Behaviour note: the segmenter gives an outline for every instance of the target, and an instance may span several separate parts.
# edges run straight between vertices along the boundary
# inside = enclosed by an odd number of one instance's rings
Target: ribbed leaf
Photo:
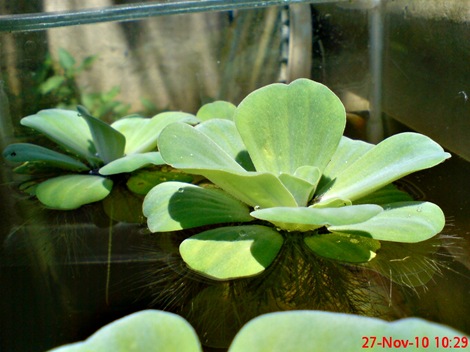
[[[181,317],[175,314],[167,312],[152,310],[144,310],[127,316],[111,323],[100,329],[83,342],[78,342],[53,349],[49,352],[129,352],[133,351],[138,352],[163,351],[168,352],[201,352],[202,350],[197,334],[189,323]]]
[[[179,169],[190,169],[229,170],[239,172],[245,171],[235,160],[232,156],[225,151],[207,135],[186,124],[180,123],[175,123],[166,127],[159,136],[158,141],[159,149],[163,158],[167,164]]]
[[[429,337],[429,349],[434,351],[441,350],[434,347],[435,337],[442,341],[456,337],[461,337],[452,341],[462,341],[464,334],[446,326],[429,322],[419,318],[409,318],[391,322],[380,319],[349,314],[320,311],[303,311],[276,312],[257,317],[246,324],[235,337],[228,352],[239,352],[254,351],[259,352],[312,351],[343,351],[348,352],[361,350],[361,346],[366,346],[369,351],[398,350],[402,351],[413,350],[425,350],[425,348],[417,347],[417,342],[423,342],[422,337]],[[399,342],[401,348],[394,348]],[[384,344],[390,342],[390,348]]]
[[[183,241],[180,246],[180,253],[183,259],[189,267],[203,275],[216,280],[226,280],[256,275],[262,272],[270,265],[277,255],[283,243],[283,237],[276,231],[268,227],[257,225],[243,226],[224,227],[206,231],[191,237]]]
[[[306,206],[308,202],[311,198],[315,189],[315,185],[303,179],[289,174],[281,173],[279,176],[279,178],[283,184],[289,191],[295,199],[298,206]]]
[[[159,136],[158,141],[161,154],[164,160],[173,167],[194,174],[202,175],[233,196],[249,205],[265,207],[278,206],[296,206],[295,199],[277,177],[272,174],[264,173],[248,172],[239,165],[229,153],[225,151],[207,135],[188,125],[179,123],[175,123],[166,127]]]
[[[41,161],[52,167],[79,172],[89,170],[89,167],[78,160],[66,155],[37,145],[26,143],[17,143],[15,144],[11,144],[4,149],[3,153],[3,157],[8,160],[14,162],[22,162]]]
[[[274,84],[258,89],[247,96],[238,106],[235,115],[234,120],[255,166],[257,171],[271,172],[277,175],[283,173],[293,174],[300,167],[306,165],[318,167],[322,171],[333,154],[341,138],[345,125],[346,118],[344,108],[338,97],[324,85],[305,79],[299,79],[289,84]]]
[[[110,193],[113,183],[111,180],[99,176],[87,175],[65,175],[49,179],[38,185],[36,189],[36,195],[40,202],[51,208],[63,210],[69,210],[78,208],[83,205],[102,200]]]
[[[62,147],[66,150],[83,158],[95,165],[100,164],[100,159],[96,157],[96,149],[94,145],[90,130],[86,121],[77,114],[77,112],[60,109],[43,110],[34,115],[31,115],[23,118],[20,123],[25,126],[32,128],[40,132]]]
[[[87,122],[90,129],[94,144],[96,148],[98,155],[106,164],[123,156],[126,142],[125,137],[119,132],[104,122],[90,115],[84,107],[78,106],[78,110],[80,114],[85,120]]]
[[[147,219],[150,231],[157,232],[173,231],[211,224],[235,222],[244,222],[254,220],[249,214],[249,210],[247,206],[224,192],[216,189],[206,189],[195,185],[178,182],[165,182],[158,185],[151,190],[144,199],[143,208],[143,212]]]
[[[182,122],[191,124],[195,124],[200,121],[193,115],[181,112],[166,112],[155,115],[153,118],[132,117],[124,118],[118,120],[111,125],[112,127],[124,135],[126,139],[125,154],[142,153],[153,151],[157,146],[157,138],[164,127],[175,122]]]
[[[323,177],[319,186],[320,188],[324,186],[339,174],[350,166],[367,152],[374,147],[374,145],[363,141],[354,140],[344,136],[341,139],[339,144],[332,157],[323,172]]]
[[[291,231],[309,231],[326,226],[361,223],[380,214],[383,210],[379,205],[357,205],[355,206],[347,206],[339,208],[326,208],[320,209],[308,207],[278,207],[256,210],[251,212],[251,216],[259,219],[268,221],[283,229]]]
[[[217,118],[218,119],[222,119],[233,120],[233,116],[236,110],[236,106],[229,102],[223,101],[214,101],[214,102],[203,105],[198,111],[196,115],[201,121],[205,121],[211,119]]]
[[[213,170],[198,170],[200,174],[236,198],[253,207],[259,207],[264,208],[281,206],[296,207],[297,203],[294,197],[277,177],[270,173],[245,172],[241,173],[236,173]],[[194,170],[187,170],[190,172],[196,171]]]
[[[146,152],[148,153],[135,154],[131,154],[121,158],[116,159],[103,167],[99,169],[99,173],[103,175],[110,175],[122,173],[127,173],[132,172],[140,168],[150,165],[160,165],[165,164],[159,152]]]
[[[410,243],[418,242],[426,240],[439,233],[443,228],[445,224],[445,218],[441,209],[435,204],[428,202],[399,202],[383,205],[384,211],[370,219],[361,223],[333,226],[329,228],[330,231],[335,232],[354,234],[361,235],[379,240]]]
[[[254,171],[254,167],[233,121],[218,119],[211,119],[196,126],[197,130],[203,133],[207,136],[236,161],[246,170],[250,171]]]
[[[423,135],[415,133],[401,133],[388,138],[371,149],[349,167],[340,173],[328,184],[318,193],[321,194],[320,202],[324,202],[331,198],[341,198],[353,201],[373,192],[394,181],[411,173],[437,165],[450,157],[440,146],[429,138]]]

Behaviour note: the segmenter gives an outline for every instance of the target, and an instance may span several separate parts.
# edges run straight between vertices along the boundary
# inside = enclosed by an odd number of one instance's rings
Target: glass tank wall
[[[436,251],[442,263],[427,284],[402,289],[386,282],[381,289],[387,303],[370,309],[371,316],[382,310],[388,319],[414,315],[449,325],[469,334],[470,250],[470,189],[468,179],[470,168],[470,70],[467,62],[470,55],[470,4],[461,0],[254,1],[191,0],[183,1],[77,0],[0,1],[0,144],[2,149],[12,142],[40,142],[40,137],[20,125],[21,118],[51,107],[74,109],[81,103],[95,116],[109,122],[134,113],[149,117],[168,110],[196,113],[201,105],[219,99],[237,104],[252,90],[274,82],[290,82],[303,76],[327,84],[342,100],[348,113],[347,135],[375,143],[392,134],[412,130],[428,135],[453,154],[452,158],[436,168],[413,175],[406,182],[417,198],[430,200],[441,206],[448,218],[444,235],[453,239]],[[291,305],[277,301],[260,304],[261,285],[258,291],[246,287],[252,298],[232,312],[232,301],[225,295],[231,288],[229,283],[216,284],[188,273],[178,256],[178,238],[150,236],[144,223],[113,218],[101,204],[94,204],[72,211],[57,211],[45,208],[21,190],[21,181],[12,171],[12,164],[2,159],[1,173],[0,284],[2,288],[0,338],[0,351],[41,351],[69,342],[81,340],[101,326],[128,313],[147,308],[166,309],[182,314],[194,325],[205,345],[224,348],[246,319],[268,311],[288,309],[335,309],[307,302],[316,292],[304,292],[305,300]],[[363,301],[374,301],[375,297],[364,290]]]

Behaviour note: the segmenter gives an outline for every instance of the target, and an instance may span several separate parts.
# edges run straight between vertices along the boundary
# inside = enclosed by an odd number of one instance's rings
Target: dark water
[[[2,246],[0,254],[0,284],[2,288],[0,341],[2,351],[41,351],[65,343],[83,339],[106,323],[132,312],[146,308],[165,309],[181,314],[193,324],[203,342],[211,346],[224,346],[247,320],[266,312],[290,309],[315,309],[350,312],[393,319],[405,316],[418,316],[449,325],[470,334],[469,300],[470,287],[469,240],[470,226],[468,218],[470,207],[468,181],[470,164],[455,156],[444,164],[409,177],[405,185],[417,198],[422,197],[441,205],[449,222],[442,234],[460,238],[443,241],[444,246],[429,259],[440,261],[439,272],[423,287],[405,288],[367,272],[338,265],[314,256],[302,248],[301,241],[289,240],[278,260],[261,277],[218,283],[197,276],[187,270],[178,255],[178,244],[187,234],[150,235],[144,226],[109,222],[98,203],[73,212],[59,212],[44,209],[33,200],[25,199],[8,185],[2,187],[4,212],[14,210],[16,216],[2,217]]]

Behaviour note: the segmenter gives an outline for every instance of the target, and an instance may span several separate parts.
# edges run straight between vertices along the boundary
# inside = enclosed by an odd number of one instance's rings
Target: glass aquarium
[[[194,328],[205,350],[225,350],[244,324],[261,314],[279,311],[310,310],[357,314],[391,320],[414,316],[449,326],[470,335],[470,181],[470,65],[470,3],[459,0],[264,0],[159,0],[23,0],[0,2],[0,142],[3,152],[1,169],[0,283],[2,288],[0,338],[0,351],[45,351],[64,344],[83,340],[101,327],[117,319],[145,309],[165,310],[183,316]],[[165,118],[192,130],[207,117],[202,108],[223,100],[223,113],[234,110],[240,120],[251,92],[272,84],[309,84],[306,79],[326,85],[345,107],[345,137],[374,144],[403,133],[425,134],[453,156],[433,168],[419,167],[393,183],[394,190],[406,192],[414,201],[438,204],[445,215],[445,225],[435,236],[418,243],[382,242],[364,262],[339,261],[307,251],[302,237],[289,236],[291,229],[260,215],[260,206],[248,203],[256,224],[273,223],[285,242],[262,272],[220,277],[195,269],[184,256],[182,242],[203,230],[211,231],[213,223],[182,227],[182,231],[153,231],[150,213],[142,208],[152,187],[169,181],[201,185],[212,192],[220,186],[212,172],[176,171],[163,162],[139,161],[138,167],[105,173],[98,167],[130,154],[129,150],[118,152],[113,142],[122,133],[139,150],[141,141],[150,141],[149,157],[157,155],[157,142],[163,147],[167,122],[152,133],[141,126],[128,132],[120,119]],[[50,180],[65,170],[114,182],[106,195],[70,205],[68,198],[78,199],[82,192],[74,188],[79,178],[43,192]],[[97,150],[85,161],[50,153],[31,144],[61,152],[89,124]],[[184,132],[171,143],[198,147]],[[48,114],[65,115],[61,123],[44,122]],[[189,205],[181,210],[196,218],[199,210]],[[276,110],[283,98],[275,99],[265,106]],[[333,124],[321,131],[327,137],[335,128]],[[301,184],[286,176],[284,185]],[[226,221],[235,226],[244,220]],[[207,186],[205,176],[216,185]],[[254,119],[253,130],[261,124]],[[26,149],[27,158],[18,153]]]

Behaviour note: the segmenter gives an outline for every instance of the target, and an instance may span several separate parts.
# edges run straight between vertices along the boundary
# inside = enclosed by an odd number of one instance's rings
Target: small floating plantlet
[[[337,96],[324,85],[305,79],[300,79],[288,84],[273,84],[257,90],[247,96],[232,113],[220,118],[208,119],[195,126],[179,122],[168,124],[157,137],[161,158],[169,165],[186,173],[204,176],[211,184],[197,185],[174,181],[162,183],[154,187],[144,199],[143,211],[151,232],[166,232],[202,227],[201,232],[184,240],[179,249],[182,258],[192,270],[215,280],[227,280],[253,276],[261,273],[274,261],[287,237],[300,235],[307,247],[318,256],[339,262],[356,264],[371,263],[380,255],[381,241],[384,245],[393,242],[406,245],[427,240],[441,232],[445,224],[445,217],[438,205],[424,201],[414,201],[410,195],[397,189],[393,182],[416,171],[433,167],[451,156],[427,136],[416,133],[403,133],[392,136],[375,145],[343,136],[346,120],[345,109]]]
[[[84,107],[78,107],[78,112],[61,109],[47,109],[22,119],[20,124],[38,131],[56,144],[60,150],[55,150],[29,143],[15,143],[6,147],[3,153],[5,159],[22,164],[14,169],[15,173],[32,175],[23,189],[36,196],[41,203],[50,208],[62,210],[72,210],[87,204],[103,200],[110,194],[117,176],[135,174],[127,177],[127,188],[135,194],[144,195],[146,191],[159,182],[155,177],[165,180],[166,172],[146,173],[144,169],[150,166],[159,166],[164,164],[157,147],[157,136],[166,125],[178,121],[184,123],[196,123],[200,121],[193,115],[180,112],[165,112],[156,115],[152,118],[134,117],[123,118],[110,125],[90,115]],[[174,179],[189,180],[180,174],[172,174]]]

